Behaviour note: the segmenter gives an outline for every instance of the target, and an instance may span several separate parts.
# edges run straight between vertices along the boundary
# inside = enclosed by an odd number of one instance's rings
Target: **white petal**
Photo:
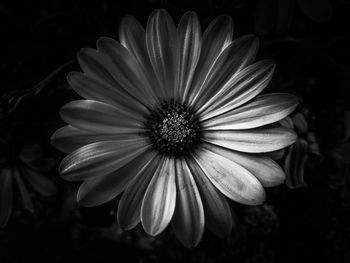
[[[107,82],[102,81],[96,78],[94,78],[85,73],[77,72],[70,72],[67,78],[68,82],[73,89],[75,91],[81,96],[86,99],[98,101],[102,102],[121,108],[125,111],[129,111],[130,113],[142,115],[148,111],[146,107],[120,88],[115,84],[113,85]]]
[[[56,131],[51,137],[51,144],[58,149],[66,153],[70,153],[75,150],[81,147],[95,142],[104,141],[116,141],[120,140],[131,139],[138,136],[134,134],[125,134],[97,133],[89,131],[79,129],[69,125],[66,125]]]
[[[203,171],[198,165],[194,159],[188,157],[187,162],[191,170],[197,186],[200,193],[204,209],[205,217],[205,223],[208,228],[215,234],[220,237],[226,237],[231,233],[233,222],[230,207],[227,201],[225,196],[219,192],[216,188],[210,181]]]
[[[163,89],[160,87],[151,63],[148,53],[146,42],[146,34],[144,29],[140,23],[132,16],[127,16],[122,19],[120,24],[119,31],[119,35],[120,43],[128,49],[134,56],[139,63],[141,68],[144,72],[146,77],[148,78],[148,82],[151,83],[150,88],[152,88],[157,95],[162,98],[166,97],[164,92],[163,94]]]
[[[201,168],[218,190],[231,199],[240,203],[250,205],[257,205],[262,203],[265,199],[265,194],[264,189],[258,179],[252,175],[249,171],[238,164],[220,155],[207,150],[201,147],[194,157]]]
[[[173,21],[169,14],[164,9],[160,9],[154,11],[150,16],[147,24],[146,35],[146,42],[149,56],[160,85],[163,89],[168,99],[174,95],[175,88],[178,82],[179,66],[179,41],[177,32]]]
[[[119,84],[125,89],[148,105],[154,106],[158,103],[157,97],[152,88],[148,78],[145,72],[138,62],[135,58],[133,54],[129,52],[126,48],[117,41],[111,38],[105,37],[101,37],[97,42],[97,47],[100,52],[106,55],[110,59],[105,61],[105,65],[109,65],[109,71]]]
[[[243,153],[206,143],[203,143],[203,147],[215,153],[225,157],[238,164],[246,169],[258,179],[264,187],[269,187],[278,185],[284,182],[286,176],[283,170],[278,164],[268,157],[264,155],[260,154]]]
[[[128,184],[126,189],[121,198],[118,208],[118,222],[120,227],[127,230],[135,227],[140,221],[141,209],[142,201],[151,180],[159,171],[163,165],[164,159],[157,155],[148,165],[147,167],[138,173],[132,181]]]
[[[175,209],[176,195],[175,172],[175,161],[173,158],[169,159],[169,158],[164,161],[162,168],[158,172],[153,178],[150,183],[148,187],[142,203],[141,212],[141,221],[144,228],[147,233],[154,236],[162,232],[168,225],[172,218]]]
[[[282,127],[274,126],[275,127],[263,128],[259,128],[247,130],[228,130],[206,131],[203,132],[203,140],[205,141],[231,149],[244,152],[256,153],[269,152],[281,149],[290,145],[294,143],[297,137],[296,133],[293,130]]]
[[[77,128],[98,133],[113,133],[117,134],[126,133],[137,133],[142,130],[142,119],[136,120],[138,116],[129,114],[121,109],[105,103],[89,100],[79,100],[77,101],[73,101],[66,104],[61,108],[60,113],[62,119],[66,122]]]
[[[201,87],[196,95],[191,101],[193,104],[196,103],[205,107],[213,101],[215,101],[217,96],[225,92],[230,87],[226,84],[231,82],[238,72],[253,62],[257,52],[259,43],[258,38],[252,35],[245,35],[235,40],[224,50],[221,53],[215,62]],[[201,112],[201,106],[197,111]]]
[[[177,195],[176,206],[172,222],[173,228],[178,239],[187,247],[193,247],[197,245],[202,238],[204,227],[204,212],[202,203],[198,189],[187,164],[183,159],[176,159],[176,175]]]
[[[94,206],[100,205],[107,202],[111,200],[120,194],[126,187],[129,182],[136,176],[143,172],[155,156],[155,152],[147,152],[147,153],[140,155],[130,162],[119,169],[114,171],[109,174],[88,180],[84,181],[81,185],[78,192],[77,196],[77,200],[80,205],[89,207]]]
[[[226,83],[227,87],[223,87],[221,90],[226,91],[218,94],[212,104],[208,107],[204,108],[203,112],[200,112],[202,116],[206,119],[216,116],[234,109],[242,105],[252,99],[256,96],[267,86],[271,79],[274,71],[275,65],[273,61],[269,60],[264,60],[255,63],[247,67],[242,70]]]
[[[233,23],[230,17],[225,15],[221,15],[213,20],[206,29],[204,33],[203,38],[201,52],[199,60],[196,68],[190,93],[190,97],[189,102],[193,99],[201,89],[202,85],[214,64],[217,59],[222,51],[232,42],[233,28]]]
[[[180,44],[180,71],[178,89],[178,93],[175,97],[180,97],[181,101],[185,102],[187,97],[195,70],[197,64],[200,56],[202,42],[200,25],[197,14],[193,12],[188,12],[184,14],[179,23],[177,31],[178,31]]]
[[[203,126],[205,129],[226,130],[249,129],[258,127],[276,122],[288,116],[297,107],[299,100],[297,97],[289,94],[282,94],[277,93],[273,94],[270,94],[259,96],[254,99],[249,103],[234,110],[205,121],[204,120]]]
[[[65,180],[77,181],[89,179],[96,177],[105,175],[115,171],[131,161],[139,155],[142,154],[150,147],[147,141],[143,138],[136,138],[132,140],[114,141],[105,141],[93,143],[82,147],[74,151],[69,155],[63,159],[59,167],[59,171]]]
[[[103,53],[94,49],[88,48],[84,48],[79,51],[78,56],[78,60],[81,67],[86,75],[92,78],[96,79],[100,82],[111,86],[117,89],[126,94],[140,103],[147,107],[149,104],[148,100],[148,96],[145,96],[143,90],[139,90],[140,87],[132,87],[130,90],[118,81],[118,76],[117,72],[116,67],[112,62],[110,56]],[[123,65],[118,65],[121,67]]]
[[[97,79],[98,80],[103,83],[107,83],[113,87],[118,87],[120,86],[113,77],[108,70],[103,62],[104,61],[106,60],[106,57],[102,54],[96,50],[91,48],[82,48],[78,53],[78,61],[81,67],[85,74],[91,78]]]

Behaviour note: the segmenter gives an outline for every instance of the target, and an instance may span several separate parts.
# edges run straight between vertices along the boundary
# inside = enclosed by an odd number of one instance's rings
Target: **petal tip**
[[[136,226],[137,224],[135,225],[131,225],[133,224],[128,223],[128,221],[121,217],[119,213],[117,213],[117,220],[119,227],[123,230],[130,230]]]
[[[76,196],[76,201],[80,206],[87,207],[94,207],[99,205],[101,204],[97,204],[93,203],[87,199],[86,198],[86,193],[83,193],[81,189],[83,188],[80,187]]]
[[[266,194],[264,189],[261,184],[261,188],[257,191],[256,196],[255,196],[246,204],[251,205],[260,205],[264,203],[266,199]]]
[[[276,65],[276,61],[272,59],[267,59],[263,61],[265,62],[265,63],[268,68],[273,71],[275,69]]]

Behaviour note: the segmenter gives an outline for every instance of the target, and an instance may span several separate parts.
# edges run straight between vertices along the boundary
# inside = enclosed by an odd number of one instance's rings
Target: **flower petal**
[[[77,181],[89,179],[100,176],[103,176],[117,170],[144,152],[150,147],[145,138],[139,138],[115,141],[105,141],[93,143],[82,147],[74,151],[69,155],[63,159],[59,167],[59,171],[64,179],[72,181]]]
[[[157,105],[157,97],[152,88],[150,83],[144,71],[132,53],[129,52],[127,48],[126,48],[117,41],[111,38],[105,37],[101,37],[97,42],[97,47],[100,52],[106,55],[110,59],[104,63],[109,66],[109,71],[116,80],[124,89],[129,90],[131,94],[136,95],[143,101],[149,105],[153,106]]]
[[[151,63],[148,53],[146,42],[146,34],[144,29],[140,23],[132,16],[127,16],[122,19],[119,29],[119,37],[120,43],[128,49],[134,56],[139,63],[146,76],[151,84],[151,88],[153,88],[156,94],[161,95],[161,97],[165,97],[164,91],[160,87]]]
[[[118,210],[118,222],[120,227],[127,230],[135,227],[140,221],[141,209],[142,201],[151,180],[159,171],[163,165],[164,158],[162,158],[159,156],[155,156],[147,166],[141,171],[135,177],[127,186],[123,194],[119,203]]]
[[[111,62],[111,58],[107,55],[101,52],[94,49],[88,48],[84,48],[79,51],[78,56],[78,60],[81,67],[86,75],[90,77],[98,80],[98,81],[116,88],[116,89],[120,90],[136,100],[140,103],[144,105],[149,105],[147,100],[148,96],[144,96],[143,92],[138,90],[139,87],[134,87],[130,90],[126,87],[122,86],[116,78],[118,78],[118,75],[116,75],[115,65]]]
[[[202,42],[200,25],[197,14],[193,12],[188,12],[183,15],[179,23],[177,30],[179,35],[180,47],[180,73],[179,78],[178,93],[175,98],[180,97],[181,101],[185,102],[191,85],[196,66],[198,62],[200,55]]]
[[[131,115],[121,109],[105,103],[89,100],[78,100],[67,103],[63,106],[60,111],[61,118],[66,122],[77,128],[98,133],[111,133],[115,134],[130,133],[137,133],[142,130],[142,126],[141,119],[136,121],[137,115]]]
[[[215,18],[209,25],[204,32],[203,37],[201,52],[200,57],[196,69],[191,90],[189,94],[190,96],[190,102],[194,98],[201,88],[202,85],[214,64],[221,52],[232,42],[233,28],[233,23],[231,17],[224,15],[222,15]]]
[[[305,163],[307,159],[307,154],[308,144],[305,139],[299,138],[294,145],[289,148],[285,161],[284,169],[285,169],[287,177],[286,183],[289,188],[296,188],[306,186],[304,178],[304,173]]]
[[[191,101],[193,103],[197,103],[206,107],[207,103],[210,103],[216,100],[216,97],[225,92],[229,87],[226,83],[231,83],[233,78],[235,78],[236,74],[252,62],[255,58],[259,45],[258,38],[252,35],[245,35],[235,40],[224,50],[221,53],[215,62],[202,85]],[[197,109],[200,113],[201,108]]]
[[[44,196],[49,196],[53,195],[56,191],[56,186],[47,176],[27,167],[22,166],[21,169],[22,174],[23,174],[34,189],[35,191]]]
[[[41,147],[37,144],[33,144],[31,145],[27,145],[23,146],[19,155],[19,159],[25,163],[29,163],[34,162],[38,159],[44,157],[44,153]]]
[[[220,155],[238,164],[246,169],[258,179],[264,187],[270,187],[278,185],[284,182],[286,177],[284,172],[280,166],[270,158],[264,155],[260,154],[249,154],[227,149],[222,147],[206,143],[203,143],[203,147],[208,150],[215,153]]]
[[[294,129],[294,125],[291,116],[290,118],[289,116],[279,121],[279,124],[284,127],[291,129]]]
[[[203,204],[205,216],[205,223],[208,228],[215,234],[220,237],[226,237],[231,233],[233,222],[230,207],[224,195],[222,195],[210,181],[203,171],[198,165],[193,158],[189,158],[186,160],[190,168],[201,196],[201,199]]]
[[[303,114],[299,112],[295,114],[295,115],[291,117],[295,128],[298,133],[298,134],[302,134],[307,132],[308,130],[308,124]]]
[[[147,24],[146,35],[146,42],[149,56],[160,85],[164,90],[167,99],[171,98],[174,94],[175,88],[178,82],[179,66],[179,41],[175,26],[173,21],[169,14],[164,9],[160,9],[154,11],[150,16]]]
[[[84,181],[81,185],[78,192],[77,196],[77,200],[80,205],[88,207],[100,205],[107,202],[111,200],[117,196],[125,189],[127,185],[134,177],[143,172],[155,156],[155,152],[148,152],[138,156],[133,160],[128,163],[119,169],[108,174],[104,176],[99,177]]]
[[[198,164],[214,185],[219,191],[231,199],[240,203],[250,205],[257,205],[262,203],[265,199],[265,192],[263,187],[256,177],[255,177],[246,169],[225,157],[210,151],[202,147],[194,157]]]
[[[107,58],[100,52],[94,49],[90,48],[82,48],[78,53],[77,58],[78,56],[78,61],[81,67],[85,74],[91,78],[97,79],[101,82],[103,83],[107,83],[113,87],[117,87],[116,88],[120,86],[113,77],[106,67],[106,65],[102,62],[106,61]]]
[[[267,152],[264,154],[273,160],[278,160],[282,159],[285,153],[285,149],[281,149],[279,150],[278,150],[270,152]]]
[[[95,142],[104,141],[116,141],[120,140],[131,139],[136,137],[139,135],[131,134],[123,134],[97,133],[76,128],[70,125],[66,125],[56,131],[51,137],[51,144],[58,149],[66,153],[70,153],[75,150],[81,147]]]
[[[22,198],[23,204],[25,209],[26,209],[32,213],[34,213],[34,207],[30,196],[26,186],[25,185],[18,170],[16,169],[13,174],[14,174],[14,177],[18,185],[19,191]]]
[[[272,77],[275,66],[273,61],[269,60],[264,60],[255,63],[247,67],[242,70],[225,85],[229,86],[221,89],[225,91],[225,92],[219,94],[210,106],[205,108],[201,114],[206,119],[216,116],[234,109],[252,99],[256,96],[267,86],[270,81]]]
[[[141,212],[141,221],[144,228],[147,233],[154,236],[162,232],[167,226],[171,220],[175,209],[176,195],[175,172],[175,161],[173,158],[169,158],[164,161],[162,168],[158,172],[153,178],[150,183],[148,187],[142,203]]]
[[[256,153],[269,152],[281,149],[290,145],[294,143],[297,137],[296,133],[292,130],[287,128],[281,127],[272,127],[268,128],[259,128],[247,130],[228,130],[206,131],[203,132],[203,140],[205,141],[231,149],[244,152]]]
[[[50,157],[46,157],[42,158],[39,158],[34,161],[25,164],[28,166],[28,167],[38,172],[48,172],[54,168],[56,163],[55,159]]]
[[[25,165],[37,171],[46,172],[52,169],[55,165],[55,161],[53,158],[47,157],[46,157],[44,152],[42,148],[37,144],[33,144],[24,146],[23,147],[18,157]]]
[[[2,228],[6,226],[10,218],[12,212],[13,194],[12,175],[12,171],[8,168],[3,168],[0,172],[0,228]]]
[[[234,130],[255,128],[276,122],[288,116],[297,107],[299,100],[296,96],[288,94],[276,93],[274,94],[270,94],[259,96],[247,104],[236,109],[208,120],[204,121],[203,126],[206,129]]]
[[[113,85],[107,82],[104,82],[96,78],[94,78],[85,73],[77,72],[70,72],[67,78],[68,82],[73,89],[75,91],[81,96],[86,99],[98,101],[106,103],[117,107],[134,114],[143,114],[148,111],[145,106],[136,100],[131,96],[122,90],[119,86]]]
[[[197,245],[202,238],[204,227],[204,211],[200,195],[190,169],[184,159],[178,159],[176,162],[176,173],[177,195],[176,205],[174,215],[172,222],[173,228],[177,237],[185,247],[193,247]]]

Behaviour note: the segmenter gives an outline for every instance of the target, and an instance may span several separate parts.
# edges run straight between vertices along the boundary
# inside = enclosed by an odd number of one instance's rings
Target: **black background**
[[[177,23],[182,15],[189,10],[198,12],[203,30],[218,14],[228,14],[233,18],[236,36],[254,33],[260,37],[260,49],[258,57],[275,59],[277,63],[275,75],[268,89],[272,91],[293,93],[303,99],[301,107],[306,107],[311,113],[309,125],[318,138],[321,152],[321,158],[310,157],[305,169],[305,179],[308,186],[300,189],[289,189],[284,185],[267,190],[267,201],[263,207],[248,207],[232,203],[237,225],[228,239],[219,239],[206,230],[202,241],[196,248],[186,249],[176,239],[170,227],[157,238],[149,238],[140,227],[128,232],[121,231],[115,223],[115,216],[118,199],[96,208],[79,208],[75,201],[77,185],[62,181],[54,168],[51,176],[59,189],[52,198],[35,197],[36,212],[32,214],[22,208],[20,202],[15,203],[12,217],[8,225],[0,231],[0,262],[176,262],[181,260],[189,262],[350,262],[350,179],[347,171],[350,158],[345,138],[347,129],[344,112],[350,111],[350,14],[350,1],[304,0],[249,0],[161,1],[157,0],[97,1],[57,1],[0,1],[0,94],[1,98],[0,115],[0,135],[11,134],[11,141],[19,150],[22,145],[37,144],[42,146],[46,154],[59,162],[64,155],[50,145],[50,135],[63,124],[58,115],[59,108],[65,103],[78,97],[71,91],[66,82],[66,74],[73,70],[80,70],[76,60],[76,52],[83,47],[95,47],[96,40],[101,36],[109,36],[117,39],[117,28],[122,17],[127,14],[134,15],[144,26],[152,10],[162,7],[166,9]]]

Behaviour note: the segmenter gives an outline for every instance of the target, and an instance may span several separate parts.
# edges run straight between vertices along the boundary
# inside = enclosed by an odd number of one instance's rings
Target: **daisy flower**
[[[54,159],[45,156],[40,146],[36,144],[24,146],[20,152],[16,154],[16,150],[13,149],[12,145],[4,140],[0,139],[0,223],[0,229],[6,226],[11,216],[16,198],[18,188],[20,200],[25,208],[33,214],[35,210],[33,203],[31,189],[43,196],[49,196],[55,193],[56,187],[54,184],[46,175],[54,167]]]
[[[230,17],[223,15],[216,18],[202,34],[196,13],[188,12],[182,17],[177,28],[166,10],[156,10],[150,16],[145,30],[134,17],[128,16],[122,20],[119,30],[119,42],[104,36],[97,41],[97,49],[85,48],[78,53],[78,59],[83,72],[72,72],[68,77],[69,85],[85,99],[70,102],[62,107],[60,115],[68,125],[56,131],[52,137],[52,144],[69,155],[62,160],[59,170],[63,178],[70,181],[83,181],[76,197],[82,206],[95,206],[109,201],[123,192],[118,209],[118,222],[123,229],[131,229],[140,222],[147,233],[153,236],[159,234],[171,223],[177,237],[187,247],[196,246],[201,239],[205,225],[217,235],[223,237],[230,233],[232,226],[232,218],[227,198],[243,204],[252,205],[261,204],[265,198],[264,188],[281,184],[285,178],[283,170],[271,159],[263,154],[289,146],[295,141],[296,135],[293,130],[272,124],[284,118],[295,109],[299,99],[289,94],[259,95],[272,78],[275,65],[270,59],[253,63],[258,49],[258,39],[251,35],[243,36],[233,41],[233,24]]]
[[[289,116],[279,122],[281,125],[288,128],[295,129],[298,135],[296,142],[287,149],[285,158],[284,163],[284,168],[286,175],[286,185],[290,188],[298,188],[307,186],[304,176],[305,164],[306,166],[310,154],[314,154],[316,156],[320,156],[319,146],[314,133],[311,131],[309,131],[308,124],[305,115],[307,115],[307,111],[305,108],[304,111],[296,113],[289,117]]]

